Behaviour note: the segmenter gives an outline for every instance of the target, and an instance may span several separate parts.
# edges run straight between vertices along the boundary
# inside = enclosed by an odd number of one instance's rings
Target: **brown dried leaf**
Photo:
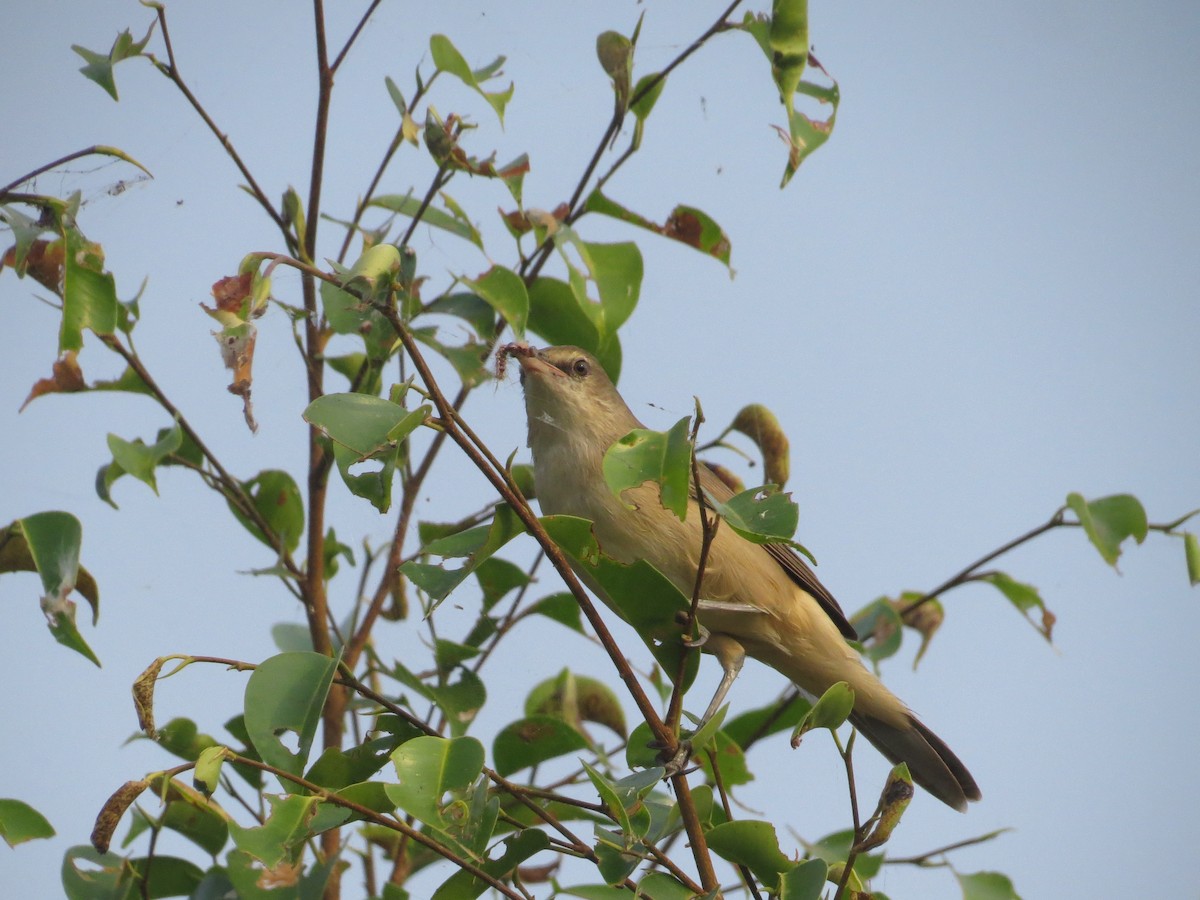
[[[788,439],[775,415],[766,407],[761,404],[751,404],[744,407],[739,411],[730,428],[746,435],[758,446],[763,459],[766,481],[784,487],[789,476],[789,444]]]
[[[1047,641],[1052,641],[1052,634],[1053,628],[1057,620],[1057,616],[1048,609],[1043,609],[1042,622],[1043,626],[1042,631]]]
[[[252,283],[252,274],[247,272],[239,275],[224,277],[215,282],[212,287],[212,295],[216,302],[219,311],[237,314],[241,312],[244,302],[250,295]]]
[[[115,791],[105,803],[98,815],[91,836],[92,846],[100,853],[107,853],[116,828],[127,809],[148,786],[148,782],[144,780],[127,782]]]
[[[272,868],[264,869],[257,881],[256,886],[263,890],[270,890],[297,885],[304,866],[300,863],[294,863],[284,860]]]
[[[546,883],[552,878],[560,866],[560,860],[556,859],[544,865],[538,866],[520,866],[516,868],[520,881],[529,884]]]
[[[132,687],[133,697],[140,727],[149,738],[156,739],[157,735],[154,719],[153,706],[154,691],[157,679],[165,660],[160,657],[142,672],[135,681]]]
[[[11,247],[0,261],[0,267],[6,265],[15,269],[20,276],[28,275],[56,294],[61,295],[64,266],[64,244],[60,239],[50,242],[39,239],[32,242],[19,266],[16,257],[16,246]]]
[[[709,470],[736,494],[740,493],[746,489],[744,483],[741,478],[728,468],[719,464],[708,462],[701,463]]]
[[[252,370],[256,336],[256,329],[250,322],[232,329],[213,333],[221,347],[222,358],[226,367],[234,372],[234,380],[228,387],[229,392],[242,398],[246,423],[252,432],[257,432],[257,424],[254,418],[251,398]]]
[[[888,600],[889,604],[900,613],[904,624],[921,634],[921,644],[914,658],[913,666],[914,671],[923,657],[933,637],[944,621],[944,609],[939,601],[935,598],[923,602],[918,606],[911,608],[915,598],[913,594],[909,593],[897,599]]]
[[[21,407],[22,411],[35,399],[46,394],[78,392],[87,390],[87,386],[77,360],[76,351],[65,351],[53,364],[51,377],[40,379],[35,383]]]
[[[525,212],[520,210],[516,210],[509,212],[498,209],[500,215],[512,232],[518,235],[523,235],[532,230],[533,226]]]
[[[697,249],[701,249],[702,226],[700,220],[693,213],[677,210],[668,220],[662,230],[664,235],[687,244]]]

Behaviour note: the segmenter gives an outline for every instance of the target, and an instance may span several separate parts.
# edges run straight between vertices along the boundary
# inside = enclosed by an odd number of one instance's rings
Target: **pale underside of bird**
[[[699,615],[706,637],[701,649],[717,657],[724,674],[705,718],[718,709],[748,655],[775,669],[811,696],[819,696],[836,682],[847,682],[856,694],[850,722],[893,763],[906,762],[915,782],[950,806],[961,811],[981,794],[972,776],[956,755],[868,670],[846,639],[857,636],[838,603],[794,550],[785,544],[754,544],[727,527],[717,527],[702,576]],[[503,349],[521,363],[538,502],[544,514],[576,516],[591,520],[598,544],[606,555],[626,565],[640,559],[652,564],[690,598],[695,585],[704,535],[694,490],[683,522],[662,506],[658,485],[650,481],[616,496],[602,475],[602,460],[610,445],[641,425],[593,355],[575,347],[552,347],[537,351],[519,343]],[[733,495],[728,485],[700,466],[701,489],[721,502]],[[581,572],[592,590],[612,608],[600,587]]]

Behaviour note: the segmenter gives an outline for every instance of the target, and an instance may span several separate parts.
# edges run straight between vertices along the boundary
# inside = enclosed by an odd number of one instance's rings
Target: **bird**
[[[795,550],[783,543],[755,544],[728,527],[717,527],[702,576],[698,616],[704,637],[701,649],[717,658],[724,673],[706,717],[716,710],[736,678],[747,655],[778,671],[808,695],[817,698],[837,682],[847,682],[855,694],[850,723],[893,763],[905,762],[915,783],[952,808],[963,811],[982,794],[968,769],[941,739],[928,728],[865,665],[848,640],[858,636],[837,602]],[[536,496],[544,515],[568,515],[589,519],[601,552],[623,564],[647,561],[690,597],[696,580],[703,534],[694,485],[688,513],[682,521],[662,505],[655,481],[624,490],[619,498],[609,487],[601,469],[606,450],[633,430],[643,428],[594,354],[575,346],[532,347],[522,342],[503,348],[520,362]],[[723,503],[734,491],[704,466],[697,467],[703,492]],[[599,586],[585,576],[590,588],[612,609]]]

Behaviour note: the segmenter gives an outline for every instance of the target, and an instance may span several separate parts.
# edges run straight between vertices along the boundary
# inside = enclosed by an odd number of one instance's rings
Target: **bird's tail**
[[[851,723],[886,757],[893,763],[905,762],[915,782],[943,802],[960,811],[966,811],[968,801],[975,801],[981,798],[980,790],[967,768],[941,739],[909,712],[904,727],[898,727],[872,715],[855,711],[850,717]]]

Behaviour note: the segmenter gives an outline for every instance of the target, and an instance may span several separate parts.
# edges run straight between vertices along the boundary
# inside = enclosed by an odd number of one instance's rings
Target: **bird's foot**
[[[686,636],[682,637],[681,640],[684,646],[690,648],[700,648],[709,640],[711,632],[702,625],[697,623],[698,636],[694,639]]]
[[[664,769],[664,778],[670,778],[676,775],[685,774],[695,771],[698,767],[689,767],[689,763],[693,754],[693,747],[691,741],[687,739],[680,739],[672,753],[659,742],[653,741],[648,744],[650,748],[660,750],[658,759]]]

